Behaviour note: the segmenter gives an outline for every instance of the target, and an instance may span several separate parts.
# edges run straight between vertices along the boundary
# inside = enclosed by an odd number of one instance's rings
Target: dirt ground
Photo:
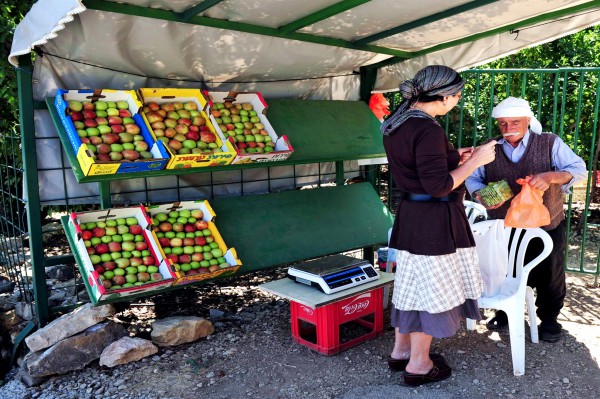
[[[26,397],[37,398],[187,398],[340,398],[344,399],[411,398],[600,398],[600,288],[593,288],[593,278],[579,274],[568,274],[568,301],[559,319],[565,331],[564,340],[555,344],[526,342],[526,375],[518,377],[513,376],[508,332],[491,332],[481,323],[475,331],[468,331],[463,327],[455,337],[434,341],[432,350],[445,356],[453,370],[452,378],[440,383],[414,388],[402,386],[400,374],[389,372],[386,362],[393,340],[393,331],[387,327],[383,335],[332,356],[325,356],[293,342],[290,331],[289,302],[260,291],[258,286],[267,281],[285,276],[285,269],[197,289],[187,289],[121,308],[115,320],[127,325],[131,334],[148,338],[149,324],[154,318],[177,314],[199,315],[212,318],[217,330],[213,335],[194,343],[161,350],[156,356],[134,363],[109,369],[94,362],[84,370],[52,378],[37,388],[26,389]],[[389,312],[385,311],[385,326],[389,325]]]

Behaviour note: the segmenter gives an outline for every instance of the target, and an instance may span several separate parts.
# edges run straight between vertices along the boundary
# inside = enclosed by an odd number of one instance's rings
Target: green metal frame
[[[42,243],[41,216],[41,210],[38,181],[34,118],[33,112],[32,68],[31,59],[28,55],[19,57],[19,63],[20,67],[17,72],[19,100],[21,139],[24,169],[25,192],[27,193],[27,201],[26,205],[29,237],[31,243]],[[49,315],[44,260],[44,256],[42,251],[31,250],[31,259],[32,277],[34,284],[34,293],[35,307],[38,323],[43,327],[49,320]]]

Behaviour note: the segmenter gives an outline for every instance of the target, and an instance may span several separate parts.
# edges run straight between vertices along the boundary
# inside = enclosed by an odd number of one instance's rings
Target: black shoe
[[[503,311],[497,311],[494,317],[489,321],[488,321],[486,325],[489,330],[500,330],[505,329],[508,325],[508,319],[506,313]]]
[[[561,340],[563,335],[562,328],[561,324],[554,320],[548,321],[542,321],[539,326],[538,330],[539,338],[543,341],[551,343],[555,343]]]
[[[395,359],[390,356],[388,358],[388,365],[391,371],[395,372],[398,371],[404,371],[410,359]],[[442,355],[434,353],[430,353],[429,355],[434,365],[445,365],[446,361]]]
[[[438,382],[446,379],[451,376],[451,368],[447,364],[443,364],[439,365],[434,364],[433,368],[429,372],[425,374],[415,374],[404,371],[403,374],[403,379],[406,384],[410,386],[418,386],[429,383]]]

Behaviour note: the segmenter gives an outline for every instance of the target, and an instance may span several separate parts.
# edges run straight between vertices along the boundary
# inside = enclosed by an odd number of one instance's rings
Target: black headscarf
[[[381,127],[381,131],[385,135],[391,134],[410,117],[427,118],[435,121],[435,119],[428,114],[420,110],[411,108],[421,97],[440,96],[448,96],[453,95],[459,92],[463,89],[465,83],[458,73],[451,68],[441,65],[432,65],[424,68],[417,72],[413,79],[406,80],[399,85],[399,89],[404,100],[392,115],[384,121]]]

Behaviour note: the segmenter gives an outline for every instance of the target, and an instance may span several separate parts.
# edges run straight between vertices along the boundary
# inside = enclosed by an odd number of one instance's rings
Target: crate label
[[[312,308],[302,305],[300,307],[304,313],[305,313],[312,316],[314,314],[314,310]]]
[[[366,310],[369,307],[371,295],[372,294],[368,293],[356,297],[352,302],[342,307],[343,312],[344,316],[349,315]]]

